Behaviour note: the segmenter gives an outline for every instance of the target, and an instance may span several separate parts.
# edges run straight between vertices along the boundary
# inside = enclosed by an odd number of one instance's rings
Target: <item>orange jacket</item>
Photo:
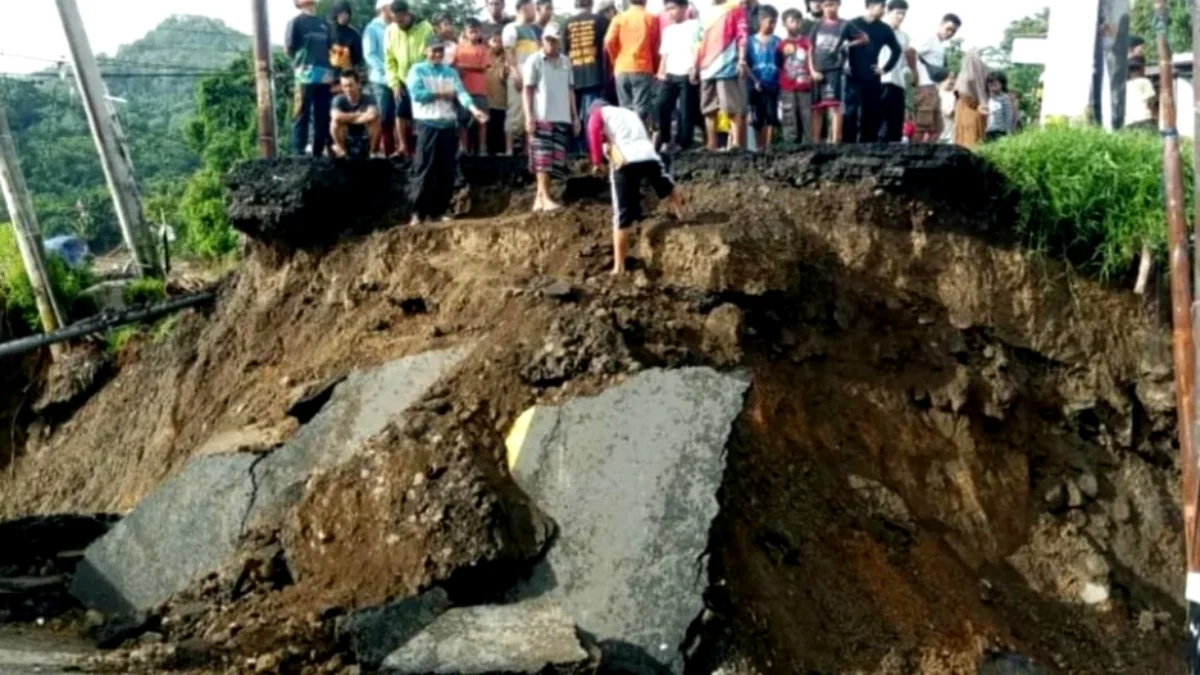
[[[613,73],[618,74],[635,73],[654,74],[657,70],[657,60],[661,36],[658,20],[641,5],[631,5],[630,8],[621,13],[611,22],[605,37],[605,50],[613,64]]]

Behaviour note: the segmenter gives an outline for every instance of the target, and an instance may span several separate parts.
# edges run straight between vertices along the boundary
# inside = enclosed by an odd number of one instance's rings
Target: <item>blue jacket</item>
[[[373,84],[387,84],[385,65],[385,42],[386,24],[380,17],[376,17],[366,26],[363,32],[363,51],[368,70],[368,80]]]
[[[406,79],[407,86],[412,100],[414,120],[434,126],[449,127],[456,125],[458,112],[454,101],[435,98],[437,93],[454,94],[463,108],[473,109],[473,99],[464,86],[457,71],[453,68],[442,63],[435,65],[427,61],[422,61],[412,66]]]

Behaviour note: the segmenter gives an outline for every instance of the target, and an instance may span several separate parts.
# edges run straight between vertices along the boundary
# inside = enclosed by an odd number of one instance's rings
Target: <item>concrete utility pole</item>
[[[1175,105],[1172,57],[1168,40],[1169,12],[1167,0],[1156,0],[1156,39],[1160,71],[1159,95],[1168,235],[1168,250],[1172,300],[1173,358],[1177,400],[1177,431],[1179,440],[1187,575],[1185,590],[1187,617],[1185,635],[1188,675],[1200,675],[1200,551],[1197,547],[1197,497],[1198,477],[1195,422],[1197,413],[1194,388],[1196,376],[1196,358],[1192,309],[1191,272],[1189,264],[1182,163]]]
[[[269,30],[266,0],[251,0],[253,17],[254,49],[257,95],[257,105],[260,153],[264,159],[275,158],[277,151],[277,136],[272,68],[272,58],[269,40]]]
[[[0,186],[16,235],[16,239],[25,269],[31,283],[44,332],[48,334],[65,325],[64,314],[56,301],[45,263],[40,230],[22,171],[17,161],[15,146],[8,123],[4,106],[0,102]]]
[[[144,220],[140,200],[129,157],[111,116],[105,88],[75,0],[56,0],[60,16],[70,48],[76,81],[98,151],[125,242],[143,276],[162,277],[162,272],[153,238]]]

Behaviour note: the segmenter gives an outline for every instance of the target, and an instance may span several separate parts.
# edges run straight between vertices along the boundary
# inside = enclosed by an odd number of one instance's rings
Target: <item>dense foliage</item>
[[[1192,11],[1193,0],[1168,0],[1168,8],[1169,22],[1167,36],[1172,53],[1180,53],[1191,52],[1193,39],[1192,28]],[[1154,43],[1156,39],[1155,24],[1155,0],[1135,0],[1131,10],[1130,23],[1130,33],[1146,40],[1145,57],[1147,63],[1156,63],[1158,59],[1157,50]]]
[[[0,315],[7,325],[0,333],[16,336],[21,336],[41,331],[40,319],[31,284],[25,273],[17,244],[13,227],[8,223],[0,222],[0,308],[4,308]],[[63,309],[69,311],[83,290],[93,283],[88,270],[70,270],[59,257],[51,256],[46,261],[52,284]]]
[[[1076,263],[1086,271],[1106,278],[1123,274],[1133,265],[1144,244],[1160,255],[1164,248],[1165,236],[1162,178],[1162,144],[1157,134],[1142,132],[1110,133],[1096,126],[1060,126],[1039,130],[1033,130],[982,146],[979,151],[1008,177],[1019,196],[1018,230],[1027,247]],[[1185,185],[1192,184],[1191,151],[1185,151]]]

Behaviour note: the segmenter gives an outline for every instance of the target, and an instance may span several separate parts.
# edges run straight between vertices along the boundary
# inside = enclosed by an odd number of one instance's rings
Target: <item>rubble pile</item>
[[[650,219],[636,240],[634,273],[610,277],[605,184],[587,176],[566,182],[563,212],[530,216],[526,181],[508,159],[465,162],[459,223],[402,228],[404,173],[391,163],[278,162],[245,164],[232,174],[231,218],[255,243],[209,314],[189,313],[164,341],[134,346],[104,379],[64,400],[51,420],[19,416],[28,432],[9,476],[0,476],[0,514],[119,511],[125,517],[89,542],[69,585],[82,623],[117,648],[85,665],[114,672],[360,674],[848,672],[882,675],[985,673],[1145,673],[1178,670],[1182,550],[1168,335],[1158,317],[1125,292],[1082,279],[1013,247],[1004,223],[1012,198],[989,167],[953,148],[830,148],[774,157],[680,156],[673,166],[691,196],[688,220]],[[330,202],[350,211],[328,227]]]

